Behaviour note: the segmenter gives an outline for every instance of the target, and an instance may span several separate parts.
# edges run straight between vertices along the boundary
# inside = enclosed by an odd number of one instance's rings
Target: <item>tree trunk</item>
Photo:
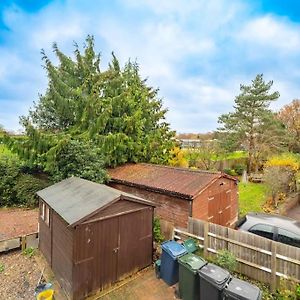
[[[252,133],[250,133],[249,142],[249,153],[247,165],[247,172],[249,175],[252,171],[253,166],[254,144],[254,138]]]

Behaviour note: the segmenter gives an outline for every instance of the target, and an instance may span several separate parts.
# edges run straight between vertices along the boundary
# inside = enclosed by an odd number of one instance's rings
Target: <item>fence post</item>
[[[209,228],[209,224],[208,222],[204,222],[204,239],[203,243],[204,247],[204,257],[207,257],[208,255],[208,238],[209,238],[208,234]]]
[[[26,236],[22,236],[21,239],[21,249],[22,251],[25,250],[26,246]]]
[[[272,242],[271,247],[272,256],[271,257],[271,282],[270,287],[271,285],[271,291],[274,292],[276,291],[277,282],[276,271],[277,267],[276,269],[277,258],[276,260],[277,248],[277,244],[276,242]]]

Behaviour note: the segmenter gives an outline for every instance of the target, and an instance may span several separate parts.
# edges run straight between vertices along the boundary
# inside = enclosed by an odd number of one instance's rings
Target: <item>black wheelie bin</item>
[[[262,293],[260,289],[256,286],[245,281],[236,278],[232,278],[232,279],[226,287],[223,292],[224,296],[223,299],[226,300],[261,300],[262,296]]]
[[[230,279],[230,273],[226,270],[214,264],[209,263],[203,267],[198,271],[200,279],[200,300],[222,300],[223,290]]]

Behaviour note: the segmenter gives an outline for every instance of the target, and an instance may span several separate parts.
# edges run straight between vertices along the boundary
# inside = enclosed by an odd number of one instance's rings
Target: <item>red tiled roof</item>
[[[112,182],[117,182],[129,185],[140,186],[146,189],[176,195],[183,198],[191,199],[210,184],[214,180],[223,176],[224,174],[217,172],[213,172],[194,170],[183,168],[179,168],[157,165],[140,163],[138,164],[127,164],[108,170]]]

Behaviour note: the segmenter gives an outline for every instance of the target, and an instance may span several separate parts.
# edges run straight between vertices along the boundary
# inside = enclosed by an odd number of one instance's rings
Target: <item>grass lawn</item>
[[[250,183],[239,183],[239,202],[240,216],[244,216],[246,214],[251,211],[257,212],[261,212],[263,211],[262,207],[266,199],[266,192],[267,188],[265,184],[261,183],[254,183],[248,182]]]

